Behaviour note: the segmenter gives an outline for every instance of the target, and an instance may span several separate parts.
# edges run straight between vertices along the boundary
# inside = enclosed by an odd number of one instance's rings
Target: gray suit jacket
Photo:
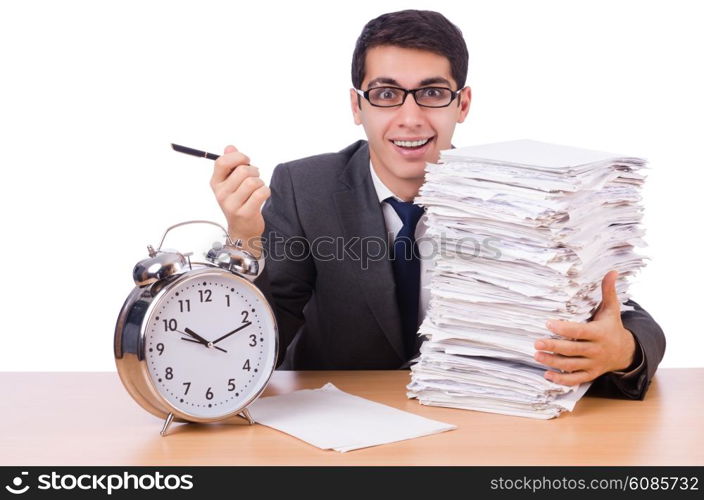
[[[264,235],[265,270],[255,282],[268,298],[275,312],[279,330],[279,368],[303,370],[318,369],[395,369],[408,367],[403,345],[400,316],[395,294],[393,270],[388,255],[385,222],[369,171],[369,149],[366,141],[358,141],[337,153],[325,154],[277,165],[270,182],[271,196],[262,209],[266,227]],[[637,311],[622,313],[624,325],[636,335],[645,355],[645,368],[628,379],[609,374],[600,377],[593,386],[595,391],[619,397],[642,398],[664,352],[665,342],[662,330],[645,311],[636,304]]]

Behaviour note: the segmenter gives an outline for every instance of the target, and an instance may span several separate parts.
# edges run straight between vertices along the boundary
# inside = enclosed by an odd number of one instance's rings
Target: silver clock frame
[[[278,330],[274,313],[264,294],[246,276],[210,263],[200,262],[193,262],[189,259],[187,268],[180,272],[146,285],[135,287],[125,301],[119,314],[115,329],[114,346],[114,353],[118,374],[124,386],[137,403],[150,413],[165,420],[161,433],[164,437],[172,421],[203,423],[221,422],[239,415],[248,420],[250,424],[255,423],[246,408],[257,399],[266,388],[276,366],[278,355]],[[165,295],[185,281],[208,275],[225,276],[230,279],[241,280],[243,285],[251,287],[262,303],[273,320],[274,334],[274,349],[273,364],[266,379],[259,390],[253,394],[236,409],[217,417],[200,417],[176,407],[163,397],[150,377],[145,355],[146,329],[146,321]]]

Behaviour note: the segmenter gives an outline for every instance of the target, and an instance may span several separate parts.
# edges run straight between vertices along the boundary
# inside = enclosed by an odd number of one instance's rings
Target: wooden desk
[[[578,403],[575,412],[547,421],[461,410],[423,406],[405,397],[405,386],[409,380],[409,371],[323,372],[275,372],[265,395],[318,387],[329,381],[344,391],[426,417],[458,425],[455,431],[344,453],[320,450],[291,436],[260,425],[232,424],[207,425],[173,424],[167,437],[158,435],[163,422],[142,410],[128,395],[115,372],[84,373],[0,373],[0,465],[546,465],[704,465],[704,369],[660,369],[644,402],[586,397]]]

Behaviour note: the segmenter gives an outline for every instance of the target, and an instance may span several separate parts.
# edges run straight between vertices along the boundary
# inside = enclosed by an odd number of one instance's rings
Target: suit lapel
[[[345,256],[360,282],[364,297],[381,329],[401,360],[405,362],[405,357],[400,318],[395,292],[395,283],[391,263],[386,254],[387,248],[386,228],[382,210],[369,171],[369,146],[365,142],[353,155],[339,177],[344,189],[333,194],[337,213],[341,226],[345,244],[360,260]],[[377,241],[370,248],[371,257],[364,259],[365,241]],[[379,243],[383,243],[384,255],[379,256]]]

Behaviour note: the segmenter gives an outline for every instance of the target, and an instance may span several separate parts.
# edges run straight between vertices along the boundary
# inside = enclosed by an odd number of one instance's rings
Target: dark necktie
[[[394,241],[392,256],[392,262],[396,286],[396,294],[401,316],[402,331],[407,357],[410,358],[416,354],[416,347],[419,313],[418,309],[420,286],[420,261],[415,236],[415,232],[418,221],[424,212],[423,208],[410,202],[402,202],[392,197],[383,200],[392,206],[400,218],[403,224]]]

